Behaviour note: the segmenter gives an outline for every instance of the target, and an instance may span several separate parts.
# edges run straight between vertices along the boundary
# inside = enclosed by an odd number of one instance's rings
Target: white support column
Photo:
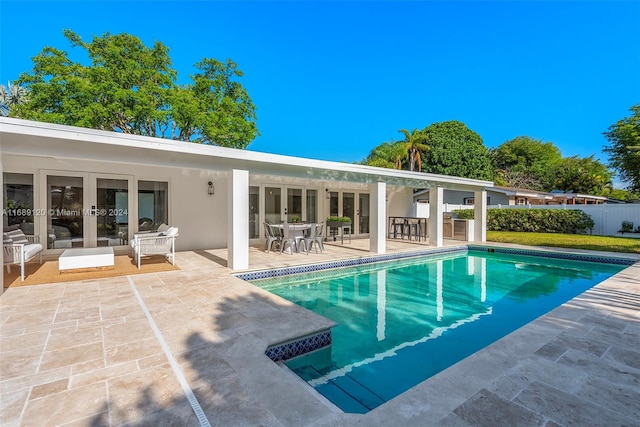
[[[371,206],[370,229],[370,252],[382,254],[386,252],[386,238],[387,232],[386,228],[387,224],[386,213],[386,183],[382,182],[378,182],[370,185]]]
[[[231,173],[229,182],[228,197],[228,222],[227,226],[228,234],[227,238],[228,254],[228,267],[232,270],[241,270],[249,268],[249,228],[248,224],[249,218],[249,172],[246,170],[237,170],[233,169]]]
[[[443,247],[443,218],[444,208],[442,202],[443,201],[444,189],[440,187],[430,188],[429,193],[429,218],[428,222],[429,232],[429,242],[430,246]]]
[[[486,242],[487,214],[487,192],[483,190],[481,191],[474,191],[474,240],[478,242]]]

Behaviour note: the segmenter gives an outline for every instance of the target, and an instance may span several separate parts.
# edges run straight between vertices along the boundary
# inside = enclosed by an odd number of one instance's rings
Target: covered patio
[[[65,248],[80,247],[89,248],[104,245],[126,248],[126,243],[147,221],[157,227],[162,222],[180,229],[180,237],[176,241],[176,250],[227,249],[228,267],[237,272],[249,268],[249,247],[265,241],[261,225],[266,220],[289,220],[299,213],[305,221],[323,222],[330,215],[349,216],[354,222],[354,237],[367,237],[369,253],[386,253],[388,217],[394,216],[412,217],[413,189],[430,188],[429,244],[438,247],[443,245],[443,190],[472,192],[477,200],[473,241],[484,241],[486,225],[486,188],[493,186],[491,182],[455,177],[293,157],[196,144],[1,117],[0,128],[3,173],[8,179],[3,186],[21,194],[21,212],[32,212],[5,225],[18,224],[39,237],[48,255],[59,255]],[[119,212],[105,216],[99,212]]]

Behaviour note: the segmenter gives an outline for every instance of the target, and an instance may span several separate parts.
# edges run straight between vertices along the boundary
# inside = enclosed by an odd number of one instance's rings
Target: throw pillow
[[[6,233],[11,240],[16,244],[29,244],[29,240],[26,237],[22,230],[18,229],[16,230],[10,231]]]

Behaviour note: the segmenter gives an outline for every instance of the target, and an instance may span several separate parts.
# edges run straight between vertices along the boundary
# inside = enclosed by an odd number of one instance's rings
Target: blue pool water
[[[253,281],[256,285],[335,321],[338,325],[332,329],[332,346],[288,361],[287,365],[318,391],[346,412],[365,413],[558,306],[625,268],[619,265],[480,252],[459,253],[393,261],[363,266]]]

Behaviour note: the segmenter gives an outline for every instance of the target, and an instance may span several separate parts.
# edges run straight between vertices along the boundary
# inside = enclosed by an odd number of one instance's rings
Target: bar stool
[[[421,227],[420,220],[407,220],[408,236],[408,238],[410,241],[413,234],[415,240],[420,241],[421,239]]]
[[[401,238],[404,238],[404,235],[405,221],[400,218],[395,218],[395,216],[392,220],[391,228],[393,231],[393,237],[396,238],[398,237],[398,231],[399,229],[400,233]]]

